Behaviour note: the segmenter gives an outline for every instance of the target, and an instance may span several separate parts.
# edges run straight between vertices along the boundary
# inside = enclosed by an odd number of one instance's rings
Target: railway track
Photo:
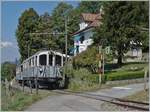
[[[89,98],[102,101],[107,102],[121,106],[125,107],[126,108],[130,108],[138,110],[147,111],[149,111],[149,103],[135,101],[122,99],[108,96],[102,95],[97,95],[88,93],[76,92],[69,91],[59,90],[52,90],[55,92],[61,94],[69,94],[73,95],[78,96]]]
[[[56,93],[63,94],[68,94],[78,96],[89,98],[101,101],[107,102],[121,106],[126,108],[130,108],[138,110],[147,111],[149,111],[149,103],[135,101],[122,99],[121,98],[117,98],[103,95],[97,95],[88,93],[78,92],[69,91],[61,90],[53,90],[51,91]],[[28,92],[30,91],[28,87],[28,91]],[[25,88],[26,92],[27,90],[26,91],[27,87],[26,86],[26,90]],[[19,87],[14,87],[17,88]]]

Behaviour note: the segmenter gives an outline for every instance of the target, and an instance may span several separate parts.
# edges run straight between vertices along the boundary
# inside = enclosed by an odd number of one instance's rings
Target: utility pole
[[[103,53],[102,57],[103,59],[102,63],[103,61],[103,67],[102,65],[103,69],[102,68],[103,73],[102,73],[104,76],[104,69],[105,71],[104,64],[104,56],[105,54],[103,49],[102,55]]]
[[[65,16],[65,51],[66,57],[65,64],[67,64],[67,38],[68,40],[67,33],[67,16]]]
[[[29,57],[29,49],[30,51],[29,42],[28,44],[28,59]]]

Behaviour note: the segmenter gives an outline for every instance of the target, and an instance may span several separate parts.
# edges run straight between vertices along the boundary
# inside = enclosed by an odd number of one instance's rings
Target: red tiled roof
[[[89,23],[87,27],[83,29],[73,33],[72,35],[74,35],[86,30],[93,27],[97,27],[101,25],[102,24],[100,20],[102,19],[101,14],[96,14],[86,13],[82,13],[81,15],[83,19],[83,21],[89,22]]]
[[[100,14],[96,14],[86,13],[82,13],[81,15],[84,21],[92,22],[97,19],[97,20],[100,19],[101,19],[101,18]]]
[[[96,27],[101,25],[101,22],[98,20],[93,21],[91,24],[88,25],[91,26]]]

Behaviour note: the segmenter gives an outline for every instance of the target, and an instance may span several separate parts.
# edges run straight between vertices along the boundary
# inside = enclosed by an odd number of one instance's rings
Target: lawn
[[[122,67],[116,67],[118,66],[114,64],[114,65],[110,64],[114,67],[115,66],[115,68],[105,72],[105,74],[107,77],[107,81],[122,80],[130,79],[143,78],[144,76],[144,69],[147,68],[148,68],[148,63],[143,63],[135,62],[133,63],[126,63],[121,66]]]

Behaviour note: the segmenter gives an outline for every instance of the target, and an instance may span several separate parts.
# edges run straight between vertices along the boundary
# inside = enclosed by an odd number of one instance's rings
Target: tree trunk
[[[120,54],[118,54],[118,65],[122,65],[122,55]]]
[[[118,49],[118,63],[117,61],[118,65],[122,65],[122,59],[123,53],[121,47],[122,49],[121,45]]]

